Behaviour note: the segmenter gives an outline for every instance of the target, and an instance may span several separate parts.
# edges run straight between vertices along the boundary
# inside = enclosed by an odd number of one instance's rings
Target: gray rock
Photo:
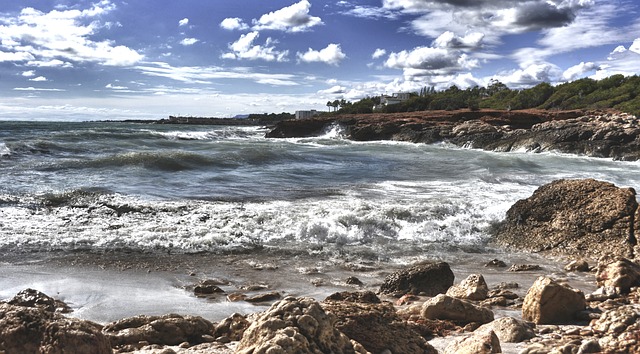
[[[438,263],[425,263],[416,265],[412,267],[395,272],[387,277],[381,287],[379,292],[382,294],[390,294],[399,297],[406,294],[418,295],[423,294],[427,296],[434,296],[438,294],[443,294],[453,285],[454,275],[449,266],[445,261]]]
[[[452,286],[447,290],[446,295],[462,299],[475,300],[485,300],[488,296],[489,289],[487,284],[484,278],[481,274],[471,274],[464,280],[460,284]]]
[[[490,310],[473,304],[467,301],[440,294],[426,301],[423,305],[421,311],[421,316],[427,319],[450,320],[459,323],[466,324],[474,322],[485,324],[494,320],[494,313]]]
[[[536,336],[533,330],[534,324],[522,321],[512,317],[502,317],[495,320],[478,328],[477,331],[493,330],[501,342],[506,343],[519,343]]]
[[[582,291],[557,283],[553,279],[541,276],[534,283],[527,293],[524,300],[522,310],[523,319],[538,324],[557,324],[570,323],[574,322],[577,314],[585,309],[586,306],[585,297]]]
[[[475,330],[473,334],[460,340],[456,340],[445,348],[444,354],[483,354],[502,353],[499,339],[493,331],[489,330],[482,330],[484,331]]]
[[[212,323],[199,316],[183,316],[175,314],[169,314],[161,316],[148,316],[142,315],[120,320],[109,324],[104,327],[103,332],[111,341],[114,347],[142,342],[146,342],[150,344],[171,345],[178,345],[184,342],[195,344],[206,342],[203,338],[204,335],[212,335],[213,327]]]

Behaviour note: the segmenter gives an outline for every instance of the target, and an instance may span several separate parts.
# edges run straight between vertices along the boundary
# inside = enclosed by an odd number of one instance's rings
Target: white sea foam
[[[11,155],[11,151],[5,143],[1,142],[0,143],[0,157],[4,157],[9,156]]]

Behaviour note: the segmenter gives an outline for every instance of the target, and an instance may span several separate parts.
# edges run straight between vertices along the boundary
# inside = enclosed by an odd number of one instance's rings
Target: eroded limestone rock
[[[428,319],[450,320],[457,323],[461,323],[465,324],[475,322],[484,324],[493,321],[494,315],[492,311],[486,308],[475,305],[467,301],[440,294],[428,300],[423,304],[421,312],[421,317]]]
[[[387,277],[381,287],[379,292],[382,294],[390,294],[399,297],[406,294],[418,295],[423,294],[427,296],[434,296],[438,294],[443,294],[453,285],[454,275],[450,268],[449,264],[445,262],[437,263],[425,263],[416,265],[412,267],[395,272]]]
[[[538,324],[554,324],[571,323],[575,321],[576,314],[584,310],[586,306],[585,297],[582,291],[558,283],[551,278],[540,276],[534,283],[525,296],[522,308],[523,319]]]

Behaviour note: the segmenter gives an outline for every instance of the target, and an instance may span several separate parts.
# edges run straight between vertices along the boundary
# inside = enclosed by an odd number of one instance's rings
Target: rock
[[[221,285],[218,280],[205,280],[195,285],[194,290],[194,295],[210,295],[216,293],[224,293],[224,291],[216,285]]]
[[[623,293],[628,294],[633,286],[634,287],[640,286],[640,265],[626,258],[618,256],[604,256],[599,260],[596,273],[596,279],[598,286],[616,289],[616,293]]]
[[[96,353],[112,353],[111,345],[108,338],[101,333],[101,326],[92,322],[68,318],[39,307],[28,307],[6,304],[0,304],[0,352],[25,354],[36,353],[66,353],[73,354]]]
[[[557,324],[570,323],[575,321],[575,316],[586,307],[585,297],[582,291],[574,289],[568,286],[562,285],[549,278],[541,276],[534,283],[525,296],[522,309],[522,315],[524,320],[533,322],[537,324]]]
[[[339,292],[329,295],[324,301],[344,301],[362,303],[366,303],[377,304],[381,303],[381,302],[377,295],[370,291],[354,292],[350,292],[347,291],[343,292]]]
[[[590,269],[588,262],[582,259],[578,259],[580,260],[574,260],[567,264],[564,269],[567,271],[578,272],[588,272]]]
[[[513,272],[533,271],[541,270],[542,268],[538,265],[517,264],[514,264],[506,271]]]
[[[631,256],[636,242],[634,231],[634,215],[638,208],[635,191],[631,188],[619,188],[610,183],[589,179],[582,180],[558,180],[538,188],[531,197],[516,202],[508,211],[505,219],[496,229],[494,239],[499,245],[529,251],[578,256],[587,256],[598,257],[609,252],[623,256]]]
[[[236,313],[224,319],[217,324],[212,332],[213,338],[226,337],[233,341],[239,341],[242,337],[245,330],[249,327],[250,323],[245,317]]]
[[[111,341],[113,346],[120,346],[137,343],[143,341],[150,344],[171,345],[178,345],[185,341],[194,344],[206,342],[203,338],[204,335],[211,335],[213,330],[213,324],[204,318],[197,316],[183,316],[175,314],[170,314],[161,316],[150,316],[142,315],[120,320],[109,324],[104,327],[103,333],[108,336]]]
[[[604,312],[599,319],[592,321],[591,326],[593,330],[602,336],[599,342],[602,352],[607,353],[640,353],[640,308],[636,305],[624,305]]]
[[[338,319],[334,326],[350,338],[358,342],[368,351],[374,353],[390,352],[395,353],[432,353],[436,353],[435,349],[429,345],[423,337],[417,333],[405,322],[398,316],[393,305],[387,302],[382,303],[369,298],[373,293],[363,297],[357,293],[352,296],[344,296],[343,292],[340,301],[338,297],[332,295],[323,302],[322,306],[326,312],[335,315]],[[365,301],[358,301],[364,297]]]
[[[425,263],[416,265],[412,267],[395,272],[387,277],[381,287],[379,293],[384,294],[390,294],[399,297],[406,294],[433,296],[446,292],[451,285],[453,285],[454,275],[449,266],[445,261],[438,263]]]
[[[271,292],[260,294],[259,294],[249,297],[244,298],[244,301],[252,303],[268,302],[275,301],[281,298],[282,296],[279,292],[273,291],[275,292]]]
[[[72,312],[68,305],[61,301],[53,299],[53,298],[37,290],[28,288],[18,293],[7,303],[18,306],[39,308],[45,311],[67,313]]]
[[[502,343],[518,343],[535,337],[535,334],[533,330],[534,324],[522,321],[512,317],[501,317],[487,324],[482,325],[477,331],[481,331],[492,330],[497,336]]]
[[[502,261],[497,259],[494,259],[485,264],[485,267],[500,268],[502,268],[507,267],[506,263]]]
[[[462,299],[473,300],[485,300],[488,296],[489,289],[485,280],[483,276],[479,274],[471,274],[464,280],[458,285],[454,285],[447,290],[446,295]]]
[[[334,327],[337,320],[335,316],[325,312],[317,301],[309,298],[299,298],[287,297],[271,306],[267,311],[258,315],[253,322],[245,332],[237,348],[236,353],[241,354],[292,353],[334,353],[338,354],[345,353],[355,353],[354,345],[348,337]]]
[[[484,324],[493,321],[494,315],[492,311],[486,308],[477,306],[467,301],[458,299],[442,294],[440,294],[426,301],[423,305],[421,312],[421,316],[426,319],[431,319],[450,320],[459,323],[466,324],[476,322]]]
[[[445,348],[444,354],[481,354],[502,353],[499,339],[493,331],[482,331],[476,330],[473,334],[460,340],[456,340]]]
[[[351,285],[363,286],[364,285],[362,281],[356,277],[355,276],[351,276],[346,279],[346,284]]]

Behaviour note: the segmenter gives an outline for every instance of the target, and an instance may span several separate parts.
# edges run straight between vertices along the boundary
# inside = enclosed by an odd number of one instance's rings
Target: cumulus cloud
[[[623,45],[617,46],[608,56],[604,61],[600,62],[597,70],[593,77],[595,79],[601,79],[615,74],[632,75],[637,75],[640,71],[640,38],[636,38],[628,48]]]
[[[515,70],[509,72],[501,73],[493,77],[495,79],[512,88],[527,88],[543,82],[555,82],[562,76],[562,70],[557,66],[551,63],[537,63]]]
[[[186,46],[190,46],[195,44],[200,41],[199,40],[195,38],[184,38],[180,43],[181,45]]]
[[[317,93],[324,96],[327,95],[334,95],[343,94],[347,92],[347,88],[343,86],[338,85],[334,85],[333,87],[323,90],[319,90]]]
[[[185,19],[180,20],[178,24],[181,27],[185,26],[189,24],[189,19],[187,18],[183,18]]]
[[[239,18],[226,18],[220,23],[220,27],[226,30],[245,30],[249,28],[250,27]]]
[[[336,66],[340,64],[340,62],[346,58],[346,55],[342,51],[340,45],[332,43],[325,48],[318,51],[313,49],[309,48],[307,52],[303,53],[297,52],[298,59],[302,62],[320,62]]]
[[[306,31],[315,26],[324,24],[320,18],[309,15],[311,5],[308,0],[303,0],[290,6],[263,15],[258,19],[253,19],[253,30],[278,30],[290,32],[301,32]]]
[[[435,47],[417,47],[409,51],[405,50],[397,53],[395,52],[391,53],[385,63],[385,66],[389,68],[403,69],[405,76],[422,76],[440,74],[440,75],[462,70],[472,69],[478,67],[478,60],[471,58],[466,54],[456,50],[451,50],[447,48]]]
[[[40,82],[44,82],[49,81],[43,76],[38,76],[40,77],[30,78],[29,81]]]
[[[236,59],[259,60],[283,62],[288,61],[288,50],[282,51],[277,50],[274,45],[277,42],[268,37],[264,45],[254,44],[254,42],[259,36],[259,32],[255,31],[242,35],[237,41],[232,43],[228,46],[231,51],[220,56],[224,59]]]
[[[456,36],[453,32],[447,31],[442,33],[439,37],[435,39],[433,45],[440,48],[476,48],[480,46],[484,37],[484,34],[477,32],[473,32],[468,34],[463,37]]]
[[[8,52],[3,52],[5,59],[9,56],[13,57],[12,61],[19,62],[27,60],[36,63],[41,61],[64,60],[72,62],[95,62],[103,65],[116,66],[132,65],[142,60],[143,56],[134,50],[122,45],[115,45],[113,41],[107,40],[95,41],[91,38],[103,27],[100,23],[98,17],[114,10],[116,6],[107,1],[102,1],[85,10],[54,10],[47,13],[31,8],[24,8],[16,17],[0,16],[0,41]]]
[[[24,77],[32,77],[36,75],[36,72],[33,70],[28,70],[30,71],[25,71],[20,74]]]
[[[563,72],[562,77],[565,81],[572,81],[584,77],[585,74],[594,71],[598,69],[598,64],[591,62],[581,62],[581,63],[573,66],[569,68]]]
[[[373,60],[374,59],[377,59],[383,57],[387,53],[385,49],[377,48],[372,55]]]

